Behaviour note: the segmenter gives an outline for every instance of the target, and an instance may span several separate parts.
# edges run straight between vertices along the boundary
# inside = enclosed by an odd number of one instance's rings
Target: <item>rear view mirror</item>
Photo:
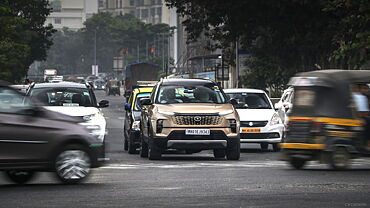
[[[104,108],[109,106],[109,101],[107,100],[101,100],[98,105],[99,108]]]
[[[143,105],[151,105],[152,103],[151,99],[149,98],[144,98],[140,100],[140,104]]]

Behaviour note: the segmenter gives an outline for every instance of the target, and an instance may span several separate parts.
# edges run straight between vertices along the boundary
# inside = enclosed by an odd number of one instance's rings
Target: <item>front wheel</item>
[[[238,142],[237,140],[232,146],[229,147],[228,145],[226,152],[226,156],[227,160],[239,160],[240,158],[240,141],[238,138]]]
[[[55,160],[55,169],[57,177],[65,184],[75,184],[81,182],[89,176],[90,172],[91,163],[91,159],[89,155],[85,149],[81,146],[76,145],[72,145],[64,148],[57,156]]]
[[[213,152],[215,158],[224,158],[226,154],[226,151],[222,149],[214,149]]]
[[[332,168],[336,170],[345,170],[349,166],[350,160],[350,155],[346,149],[347,148],[342,147],[338,147],[330,154],[330,158],[329,163]]]
[[[18,184],[22,184],[26,183],[32,179],[34,175],[34,173],[33,171],[17,170],[9,170],[11,171],[6,171],[6,176],[13,182]]]
[[[149,157],[148,156],[148,144],[142,139],[144,138],[141,138],[140,157],[145,158]]]
[[[131,154],[135,154],[137,153],[136,148],[136,146],[134,142],[133,135],[130,135],[128,138],[127,145],[128,143],[128,153]]]
[[[273,151],[276,152],[280,151],[280,148],[278,143],[276,143],[272,144],[273,147]]]
[[[302,169],[304,166],[306,162],[307,161],[299,158],[293,158],[295,157],[291,158],[290,159],[290,165],[296,169]]]
[[[149,140],[148,151],[148,156],[149,160],[159,160],[161,159],[161,155],[162,153],[160,148],[156,145],[152,139]]]
[[[262,150],[264,150],[264,151],[268,149],[268,143],[261,143],[260,145]]]

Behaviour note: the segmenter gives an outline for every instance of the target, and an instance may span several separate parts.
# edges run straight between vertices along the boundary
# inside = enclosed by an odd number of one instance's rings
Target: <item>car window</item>
[[[136,98],[134,107],[134,111],[141,111],[141,106],[138,104],[140,104],[140,100],[144,98],[149,98],[151,94],[152,93],[141,93],[137,95]]]
[[[21,113],[23,109],[31,107],[29,106],[31,105],[27,102],[23,102],[25,97],[18,93],[14,90],[4,87],[0,87],[0,112],[3,113]]]
[[[88,89],[78,88],[35,88],[31,90],[30,96],[34,98],[40,102],[44,105],[49,106],[79,106],[92,107],[93,105],[92,101],[92,97],[89,92]]]
[[[268,97],[263,93],[228,93],[226,94],[230,96],[230,98],[235,99],[238,103],[235,107],[235,108],[240,109],[270,109],[272,108],[269,101]]]
[[[162,104],[183,103],[225,103],[225,97],[216,85],[211,87],[207,86],[163,86],[159,89],[157,97],[156,103]]]

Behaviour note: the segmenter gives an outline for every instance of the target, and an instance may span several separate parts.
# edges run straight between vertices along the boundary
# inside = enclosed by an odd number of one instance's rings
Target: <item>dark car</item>
[[[104,143],[96,137],[89,134],[88,130],[83,126],[77,124],[84,121],[80,118],[76,118],[47,110],[34,104],[30,98],[24,96],[17,91],[9,87],[9,84],[0,81],[0,171],[4,171],[9,179],[17,183],[24,183],[30,180],[35,173],[40,171],[55,172],[62,182],[71,184],[79,182],[87,178],[93,168],[101,166],[105,160],[105,147]]]

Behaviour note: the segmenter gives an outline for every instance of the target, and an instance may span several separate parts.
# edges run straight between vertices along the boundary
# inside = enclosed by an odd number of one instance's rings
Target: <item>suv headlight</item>
[[[140,130],[140,121],[134,121],[132,124],[132,129],[135,130]]]
[[[275,112],[271,119],[270,123],[271,127],[272,125],[276,125],[281,123],[281,120],[278,114],[276,113]]]
[[[224,111],[217,113],[221,116],[223,116],[228,115],[233,113],[233,110],[228,110]]]
[[[176,114],[174,112],[162,111],[158,111],[159,114],[167,115],[168,116],[172,116]]]
[[[93,119],[96,115],[97,114],[90,114],[92,115],[87,115],[83,116],[83,120],[85,121],[89,121]]]

